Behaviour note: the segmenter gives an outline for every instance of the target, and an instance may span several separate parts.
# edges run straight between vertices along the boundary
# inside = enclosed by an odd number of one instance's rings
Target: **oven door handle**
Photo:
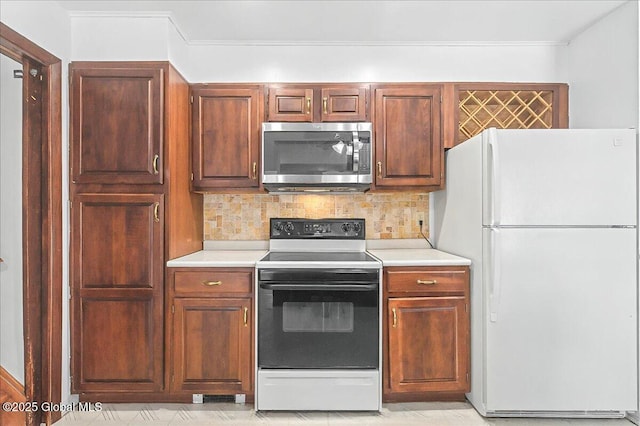
[[[334,284],[322,284],[318,283],[302,284],[278,283],[264,283],[262,282],[259,284],[260,288],[270,290],[282,290],[305,291],[367,291],[376,290],[379,284],[375,283],[347,281],[347,282],[333,281]]]

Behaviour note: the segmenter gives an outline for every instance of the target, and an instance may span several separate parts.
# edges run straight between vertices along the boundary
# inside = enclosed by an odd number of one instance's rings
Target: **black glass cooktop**
[[[313,261],[326,262],[359,262],[363,261],[368,262],[377,262],[374,258],[365,252],[277,252],[270,252],[260,261],[295,262],[309,262]]]

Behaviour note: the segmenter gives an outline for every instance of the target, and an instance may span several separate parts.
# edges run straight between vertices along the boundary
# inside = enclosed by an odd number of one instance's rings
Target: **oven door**
[[[259,270],[258,307],[258,367],[264,369],[378,369],[379,360],[379,270],[352,269],[316,270],[267,269]]]

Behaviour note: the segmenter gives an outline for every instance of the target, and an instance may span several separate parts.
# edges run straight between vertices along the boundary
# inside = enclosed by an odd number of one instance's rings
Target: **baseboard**
[[[627,412],[626,414],[626,418],[632,422],[637,425],[640,425],[639,414],[638,410],[634,412]]]
[[[161,392],[153,393],[147,393],[143,392],[137,393],[111,393],[104,392],[100,393],[79,393],[79,402],[91,402],[114,403],[192,403],[192,394],[170,394]]]
[[[25,403],[26,401],[24,386],[0,365],[0,405],[6,402],[13,403]],[[26,424],[26,413],[24,410],[6,411],[0,407],[0,425],[7,426],[22,426]]]

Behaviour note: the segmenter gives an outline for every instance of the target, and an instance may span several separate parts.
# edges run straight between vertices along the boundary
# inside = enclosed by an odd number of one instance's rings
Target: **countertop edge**
[[[400,266],[406,267],[433,266],[469,266],[472,262],[468,259],[435,249],[419,248],[385,248],[383,249],[368,249],[368,253],[380,260],[383,267]],[[224,267],[253,268],[260,259],[266,254],[268,250],[202,250],[197,252],[167,261],[166,266],[172,268]]]

